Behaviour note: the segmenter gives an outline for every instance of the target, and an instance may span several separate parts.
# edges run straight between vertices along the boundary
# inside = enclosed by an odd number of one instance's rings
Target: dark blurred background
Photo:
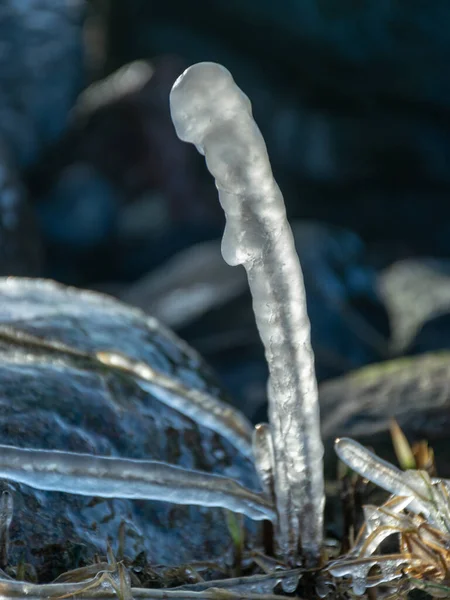
[[[450,2],[444,0],[162,0],[1,0],[0,11],[0,274],[50,277],[68,284],[108,292],[157,316],[204,355],[241,408],[254,420],[264,419],[266,368],[243,271],[225,266],[219,252],[224,220],[212,181],[195,149],[177,141],[170,119],[167,96],[176,77],[193,62],[208,60],[225,64],[253,103],[254,115],[266,139],[276,178],[283,190],[305,276],[318,378],[320,382],[392,357],[417,354],[450,347],[450,37]]]

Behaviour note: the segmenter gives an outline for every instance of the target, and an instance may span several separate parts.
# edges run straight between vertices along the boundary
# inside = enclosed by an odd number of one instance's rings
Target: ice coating
[[[270,426],[266,423],[256,425],[253,434],[252,445],[255,465],[263,490],[270,499],[274,501],[274,475],[275,463],[273,445]]]
[[[395,512],[391,512],[387,509],[383,507],[382,508],[368,505],[363,507],[366,530],[366,535],[352,549],[351,554],[361,557],[367,557],[371,555],[376,551],[383,541],[392,535],[398,534],[408,528],[410,521],[409,516]],[[402,498],[405,506],[409,503],[409,499]]]
[[[411,499],[408,505],[409,510],[415,513],[424,515],[430,523],[445,532],[450,532],[450,511],[445,483],[438,479],[431,479],[425,471],[415,470],[403,471],[377,456],[355,441],[347,438],[342,438],[335,441],[335,450],[340,459],[356,472],[386,490],[398,496],[406,497]]]
[[[368,558],[351,561],[338,561],[332,564],[328,568],[329,572],[336,577],[350,576],[352,580],[353,593],[358,596],[362,596],[368,588],[373,587],[399,579],[402,575],[401,569],[408,561],[409,557],[403,557],[396,555],[391,556],[387,555],[382,557]],[[381,573],[377,576],[369,577],[370,572],[374,566],[378,567]]]
[[[335,451],[339,458],[353,470],[360,475],[394,494],[401,496],[411,496],[411,490],[406,488],[403,481],[403,471],[379,457],[357,442],[348,438],[338,438],[335,443]]]
[[[226,214],[226,225],[222,243],[222,254],[229,265],[242,264],[246,270],[252,295],[257,326],[264,345],[270,373],[268,388],[270,422],[275,458],[275,489],[278,517],[278,544],[285,559],[291,563],[295,562],[300,546],[307,562],[314,564],[318,559],[323,533],[324,487],[318,397],[302,273],[287,219],[282,195],[273,177],[264,140],[252,116],[248,98],[236,85],[230,73],[222,66],[212,63],[201,63],[188,68],[174,84],[170,97],[172,118],[178,136],[183,140],[194,144],[205,157],[208,169],[215,178],[221,204]]]
[[[259,494],[248,489],[231,479],[217,475],[182,468],[161,462],[96,456],[57,451],[24,449],[11,446],[0,445],[0,479],[2,478],[25,484],[40,490],[56,491],[108,498],[122,498],[155,500],[212,507],[220,507],[243,514],[254,520],[275,520],[275,513],[269,501]]]
[[[108,573],[96,577],[86,582],[36,584],[25,581],[5,580],[0,578],[0,597],[4,600],[43,600],[69,598],[75,598],[107,600],[116,600],[120,598],[124,600],[134,599],[149,600],[282,600],[283,596],[271,593],[270,583],[273,589],[274,579],[271,575],[271,582],[265,586],[261,585],[254,591],[240,591],[240,586],[235,592],[233,587],[221,589],[223,581],[205,582],[205,588],[198,592],[195,584],[171,589],[165,588],[127,588],[117,583],[118,579],[123,572],[126,578],[125,569],[119,562],[117,568],[119,576],[114,578]],[[267,592],[259,591],[266,588]],[[124,583],[129,584],[125,579]]]

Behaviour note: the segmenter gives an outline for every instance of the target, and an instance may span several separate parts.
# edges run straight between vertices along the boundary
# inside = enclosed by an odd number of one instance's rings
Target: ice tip
[[[334,449],[338,457],[345,462],[345,451],[350,448],[354,448],[360,445],[352,439],[345,437],[341,438],[336,438],[334,445]]]
[[[193,143],[202,153],[203,141],[206,135],[220,123],[228,118],[233,119],[240,114],[247,113],[251,114],[251,105],[249,100],[236,84],[232,75],[224,66],[213,62],[201,62],[188,67],[176,80],[171,90],[169,98],[171,116],[178,137],[183,141]]]
[[[212,100],[216,100],[230,84],[230,82],[234,82],[232,75],[225,67],[219,64],[211,62],[201,62],[188,67],[176,80],[172,87],[169,97],[171,111],[183,109],[192,112],[199,108],[203,109],[209,105]]]
[[[201,146],[203,138],[214,119],[211,118],[220,99],[225,96],[227,90],[234,81],[230,72],[224,66],[211,62],[201,62],[188,67],[176,80],[172,87],[169,97],[170,110],[173,123],[178,137],[183,141],[193,143],[197,146]]]
[[[334,444],[334,448],[336,452],[341,448],[342,448],[342,445],[349,441],[349,438],[338,438],[340,437],[336,438]]]
[[[182,74],[177,79],[173,85],[172,90],[173,91],[183,86],[187,86],[193,81],[197,81],[200,77],[203,82],[208,80],[211,84],[211,80],[216,81],[221,79],[225,79],[227,80],[232,79],[232,75],[224,66],[214,62],[205,61],[197,63],[186,68]]]
[[[259,433],[262,432],[263,432],[269,427],[267,423],[259,423],[254,426],[254,431]]]

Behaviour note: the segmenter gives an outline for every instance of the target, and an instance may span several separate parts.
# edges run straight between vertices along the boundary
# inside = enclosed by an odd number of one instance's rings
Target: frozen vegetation
[[[230,73],[222,66],[210,62],[192,66],[175,82],[170,99],[172,117],[178,136],[183,140],[194,144],[205,157],[208,168],[215,179],[220,201],[227,219],[222,245],[223,258],[231,265],[243,265],[247,272],[258,330],[264,345],[270,373],[268,385],[270,432],[273,442],[275,496],[278,516],[278,543],[285,560],[295,563],[300,547],[311,563],[317,560],[322,542],[324,490],[318,397],[302,273],[287,218],[282,194],[274,179],[263,138],[253,118],[249,99],[236,85]]]

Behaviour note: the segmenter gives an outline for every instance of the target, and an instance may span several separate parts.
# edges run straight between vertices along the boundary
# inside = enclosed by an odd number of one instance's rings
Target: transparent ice
[[[257,325],[265,350],[270,373],[268,385],[269,416],[275,459],[275,489],[278,517],[278,543],[285,560],[295,563],[300,547],[308,563],[317,562],[322,541],[324,497],[323,468],[323,447],[320,434],[318,397],[302,273],[287,219],[282,195],[273,177],[264,140],[253,118],[249,99],[236,85],[230,73],[222,66],[212,63],[201,63],[188,68],[174,84],[170,97],[172,118],[178,137],[193,144],[205,158],[208,169],[215,178],[221,204],[226,216],[226,225],[222,243],[223,258],[231,265],[242,264],[247,271]]]
[[[161,500],[174,503],[226,508],[235,512],[242,513],[255,520],[275,520],[275,513],[270,503],[265,497],[242,486],[236,481],[217,475],[182,468],[157,461],[137,460],[44,450],[34,450],[0,445],[0,477],[43,490],[76,493],[81,495],[120,498]]]

